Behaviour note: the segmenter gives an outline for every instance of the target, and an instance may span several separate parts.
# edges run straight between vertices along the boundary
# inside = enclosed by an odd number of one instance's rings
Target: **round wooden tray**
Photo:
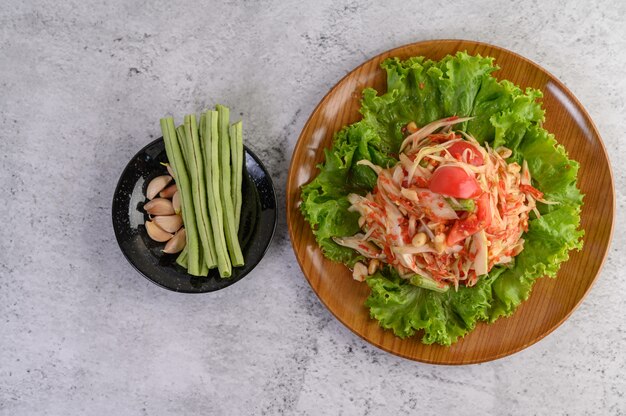
[[[316,294],[328,309],[347,327],[372,344],[394,354],[417,361],[439,364],[466,364],[483,362],[503,357],[526,348],[550,333],[568,317],[588,292],[602,267],[612,234],[614,211],[614,193],[612,176],[605,148],[593,122],[581,104],[563,84],[541,67],[517,54],[495,46],[471,41],[455,40],[433,40],[406,45],[378,55],[353,70],[328,92],[314,111],[302,131],[292,156],[287,185],[287,211],[289,232],[295,253],[302,270]],[[531,87],[543,90],[543,103],[546,113],[545,129],[555,134],[557,141],[565,146],[570,157],[580,162],[579,185],[585,195],[581,226],[585,229],[584,246],[582,252],[572,252],[569,261],[563,264],[556,279],[543,278],[537,281],[529,298],[510,318],[502,318],[491,324],[478,324],[475,330],[450,347],[421,344],[421,333],[404,340],[383,329],[370,316],[364,302],[370,292],[368,286],[353,280],[345,265],[326,260],[318,247],[310,228],[299,211],[300,187],[314,178],[318,172],[315,166],[324,160],[324,148],[330,147],[334,134],[344,126],[360,119],[359,113],[361,90],[371,86],[381,93],[386,91],[386,76],[379,64],[388,57],[408,58],[421,55],[436,61],[458,51],[494,57],[501,69],[493,74],[499,79],[507,79],[524,88]]]

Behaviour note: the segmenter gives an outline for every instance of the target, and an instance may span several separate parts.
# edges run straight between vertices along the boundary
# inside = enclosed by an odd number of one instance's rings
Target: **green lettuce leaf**
[[[493,59],[459,53],[454,57],[448,56],[438,63],[418,57],[402,61],[396,58],[387,59],[381,66],[387,71],[388,93],[378,97],[376,91],[370,88],[364,90],[361,111],[364,121],[379,134],[388,151],[396,153],[403,139],[402,128],[410,121],[414,121],[419,125],[424,125],[432,121],[452,115],[467,116],[472,113],[475,99],[484,79],[497,68],[493,64]]]
[[[444,345],[450,345],[460,337],[473,329],[478,321],[488,319],[492,299],[491,282],[503,269],[493,272],[488,278],[482,279],[472,288],[460,287],[458,291],[450,290],[444,293],[440,293],[416,287],[398,276],[394,269],[388,267],[368,278],[367,282],[371,289],[371,294],[366,301],[372,317],[378,320],[383,328],[390,329],[399,337],[404,338],[414,335],[417,330],[424,330],[423,342],[427,344],[438,343]]]
[[[357,122],[345,128],[336,134],[332,148],[325,150],[325,162],[319,166],[320,172],[314,180],[302,188],[301,196],[302,198],[301,211],[313,229],[317,242],[328,259],[352,265],[357,259],[358,255],[354,250],[340,246],[333,241],[331,237],[340,237],[352,235],[359,231],[358,220],[358,213],[347,211],[350,205],[347,199],[349,193],[363,193],[373,188],[377,179],[376,174],[368,167],[355,165],[360,160],[367,159],[380,166],[391,166],[397,162],[383,150],[384,144],[377,133],[364,122]]]
[[[390,166],[396,163],[395,155],[403,138],[402,128],[411,120],[422,126],[434,120],[454,115],[475,117],[459,127],[492,147],[505,146],[514,151],[509,161],[527,161],[535,186],[544,193],[546,199],[559,203],[555,205],[538,204],[542,218],[533,218],[525,235],[525,248],[511,267],[496,267],[473,287],[465,287],[441,293],[413,286],[388,266],[366,280],[372,292],[366,302],[373,318],[402,338],[414,335],[418,331],[423,331],[422,342],[450,345],[475,327],[478,321],[492,322],[502,316],[509,316],[530,294],[534,281],[543,276],[555,277],[561,263],[569,258],[569,250],[582,248],[583,232],[580,228],[580,213],[583,197],[576,185],[578,163],[569,159],[565,150],[541,125],[544,120],[544,112],[539,101],[543,93],[533,89],[522,90],[508,80],[499,81],[491,74],[498,69],[491,59],[460,52],[436,62],[418,56],[404,61],[394,58],[384,61],[381,67],[387,71],[387,92],[380,96],[374,89],[364,89],[362,101],[362,120],[347,127],[337,133],[316,178],[302,188],[302,213],[309,223],[324,254],[330,259],[352,265],[360,258],[355,251],[335,244],[331,237],[348,236],[358,232],[358,215],[349,211],[348,194],[352,192],[363,194],[371,190],[377,181],[370,168],[355,165],[360,159],[367,159],[381,166]]]

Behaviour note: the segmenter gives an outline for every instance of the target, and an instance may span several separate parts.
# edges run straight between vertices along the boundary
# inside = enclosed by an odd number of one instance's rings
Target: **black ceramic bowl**
[[[170,255],[160,252],[165,244],[152,241],[147,234],[144,224],[148,218],[143,209],[147,184],[156,176],[167,174],[166,168],[159,163],[167,161],[163,138],[154,141],[138,152],[130,161],[121,176],[115,191],[112,208],[112,215],[114,231],[121,250],[130,263],[146,278],[160,286],[173,291],[188,293],[203,293],[222,289],[240,280],[253,270],[263,257],[274,235],[277,214],[275,193],[270,176],[258,158],[245,146],[245,161],[242,188],[243,199],[239,232],[239,237],[245,262],[245,266],[233,268],[233,275],[229,278],[221,278],[216,269],[210,270],[208,277],[197,277],[187,274],[186,270],[176,263],[177,254]]]

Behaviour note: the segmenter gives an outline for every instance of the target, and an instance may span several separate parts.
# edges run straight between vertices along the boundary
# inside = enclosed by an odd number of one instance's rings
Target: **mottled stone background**
[[[240,2],[164,1],[4,1],[0,5],[0,192],[5,209],[0,246],[0,415],[336,414],[515,415],[626,415],[626,325],[625,186],[626,3],[619,1],[420,1],[244,1]],[[419,364],[390,355],[367,344],[336,321],[311,291],[296,263],[287,236],[284,208],[285,181],[291,152],[305,120],[328,89],[352,68],[380,52],[406,43],[435,38],[467,38],[493,43],[513,50],[541,64],[569,86],[594,118],[613,161],[618,211],[614,241],[604,270],[588,297],[568,321],[543,341],[513,356],[478,366],[444,367]],[[247,144],[263,158],[273,176],[279,197],[280,215],[276,239],[263,262],[250,277],[224,291],[208,295],[187,296],[164,291],[138,275],[120,254],[111,228],[110,209],[114,184],[131,155],[159,134],[158,118],[167,113],[179,115],[220,101],[245,119]]]

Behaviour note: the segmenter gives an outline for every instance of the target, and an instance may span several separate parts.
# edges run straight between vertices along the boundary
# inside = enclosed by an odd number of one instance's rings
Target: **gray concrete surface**
[[[0,415],[220,415],[273,414],[576,415],[626,415],[626,278],[625,168],[626,62],[626,3],[618,1],[578,2],[503,1],[343,2],[252,1],[232,2],[175,1],[5,1],[0,4],[0,182],[4,216],[0,246]],[[607,263],[593,290],[572,317],[549,337],[520,353],[491,363],[462,367],[439,367],[411,362],[381,351],[361,340],[335,320],[316,298],[298,268],[288,240],[284,215],[284,188],[291,151],[308,116],[327,90],[350,69],[377,53],[410,42],[435,38],[463,38],[485,41],[511,49],[541,64],[567,84],[590,112],[604,139],[614,166],[618,213],[615,236]],[[158,117],[198,110],[219,100],[244,116],[248,145],[262,157],[275,179],[281,212],[276,238],[266,258],[249,278],[217,294],[188,296],[163,291],[138,275],[119,252],[111,227],[110,207],[114,186],[129,157],[159,133]]]

